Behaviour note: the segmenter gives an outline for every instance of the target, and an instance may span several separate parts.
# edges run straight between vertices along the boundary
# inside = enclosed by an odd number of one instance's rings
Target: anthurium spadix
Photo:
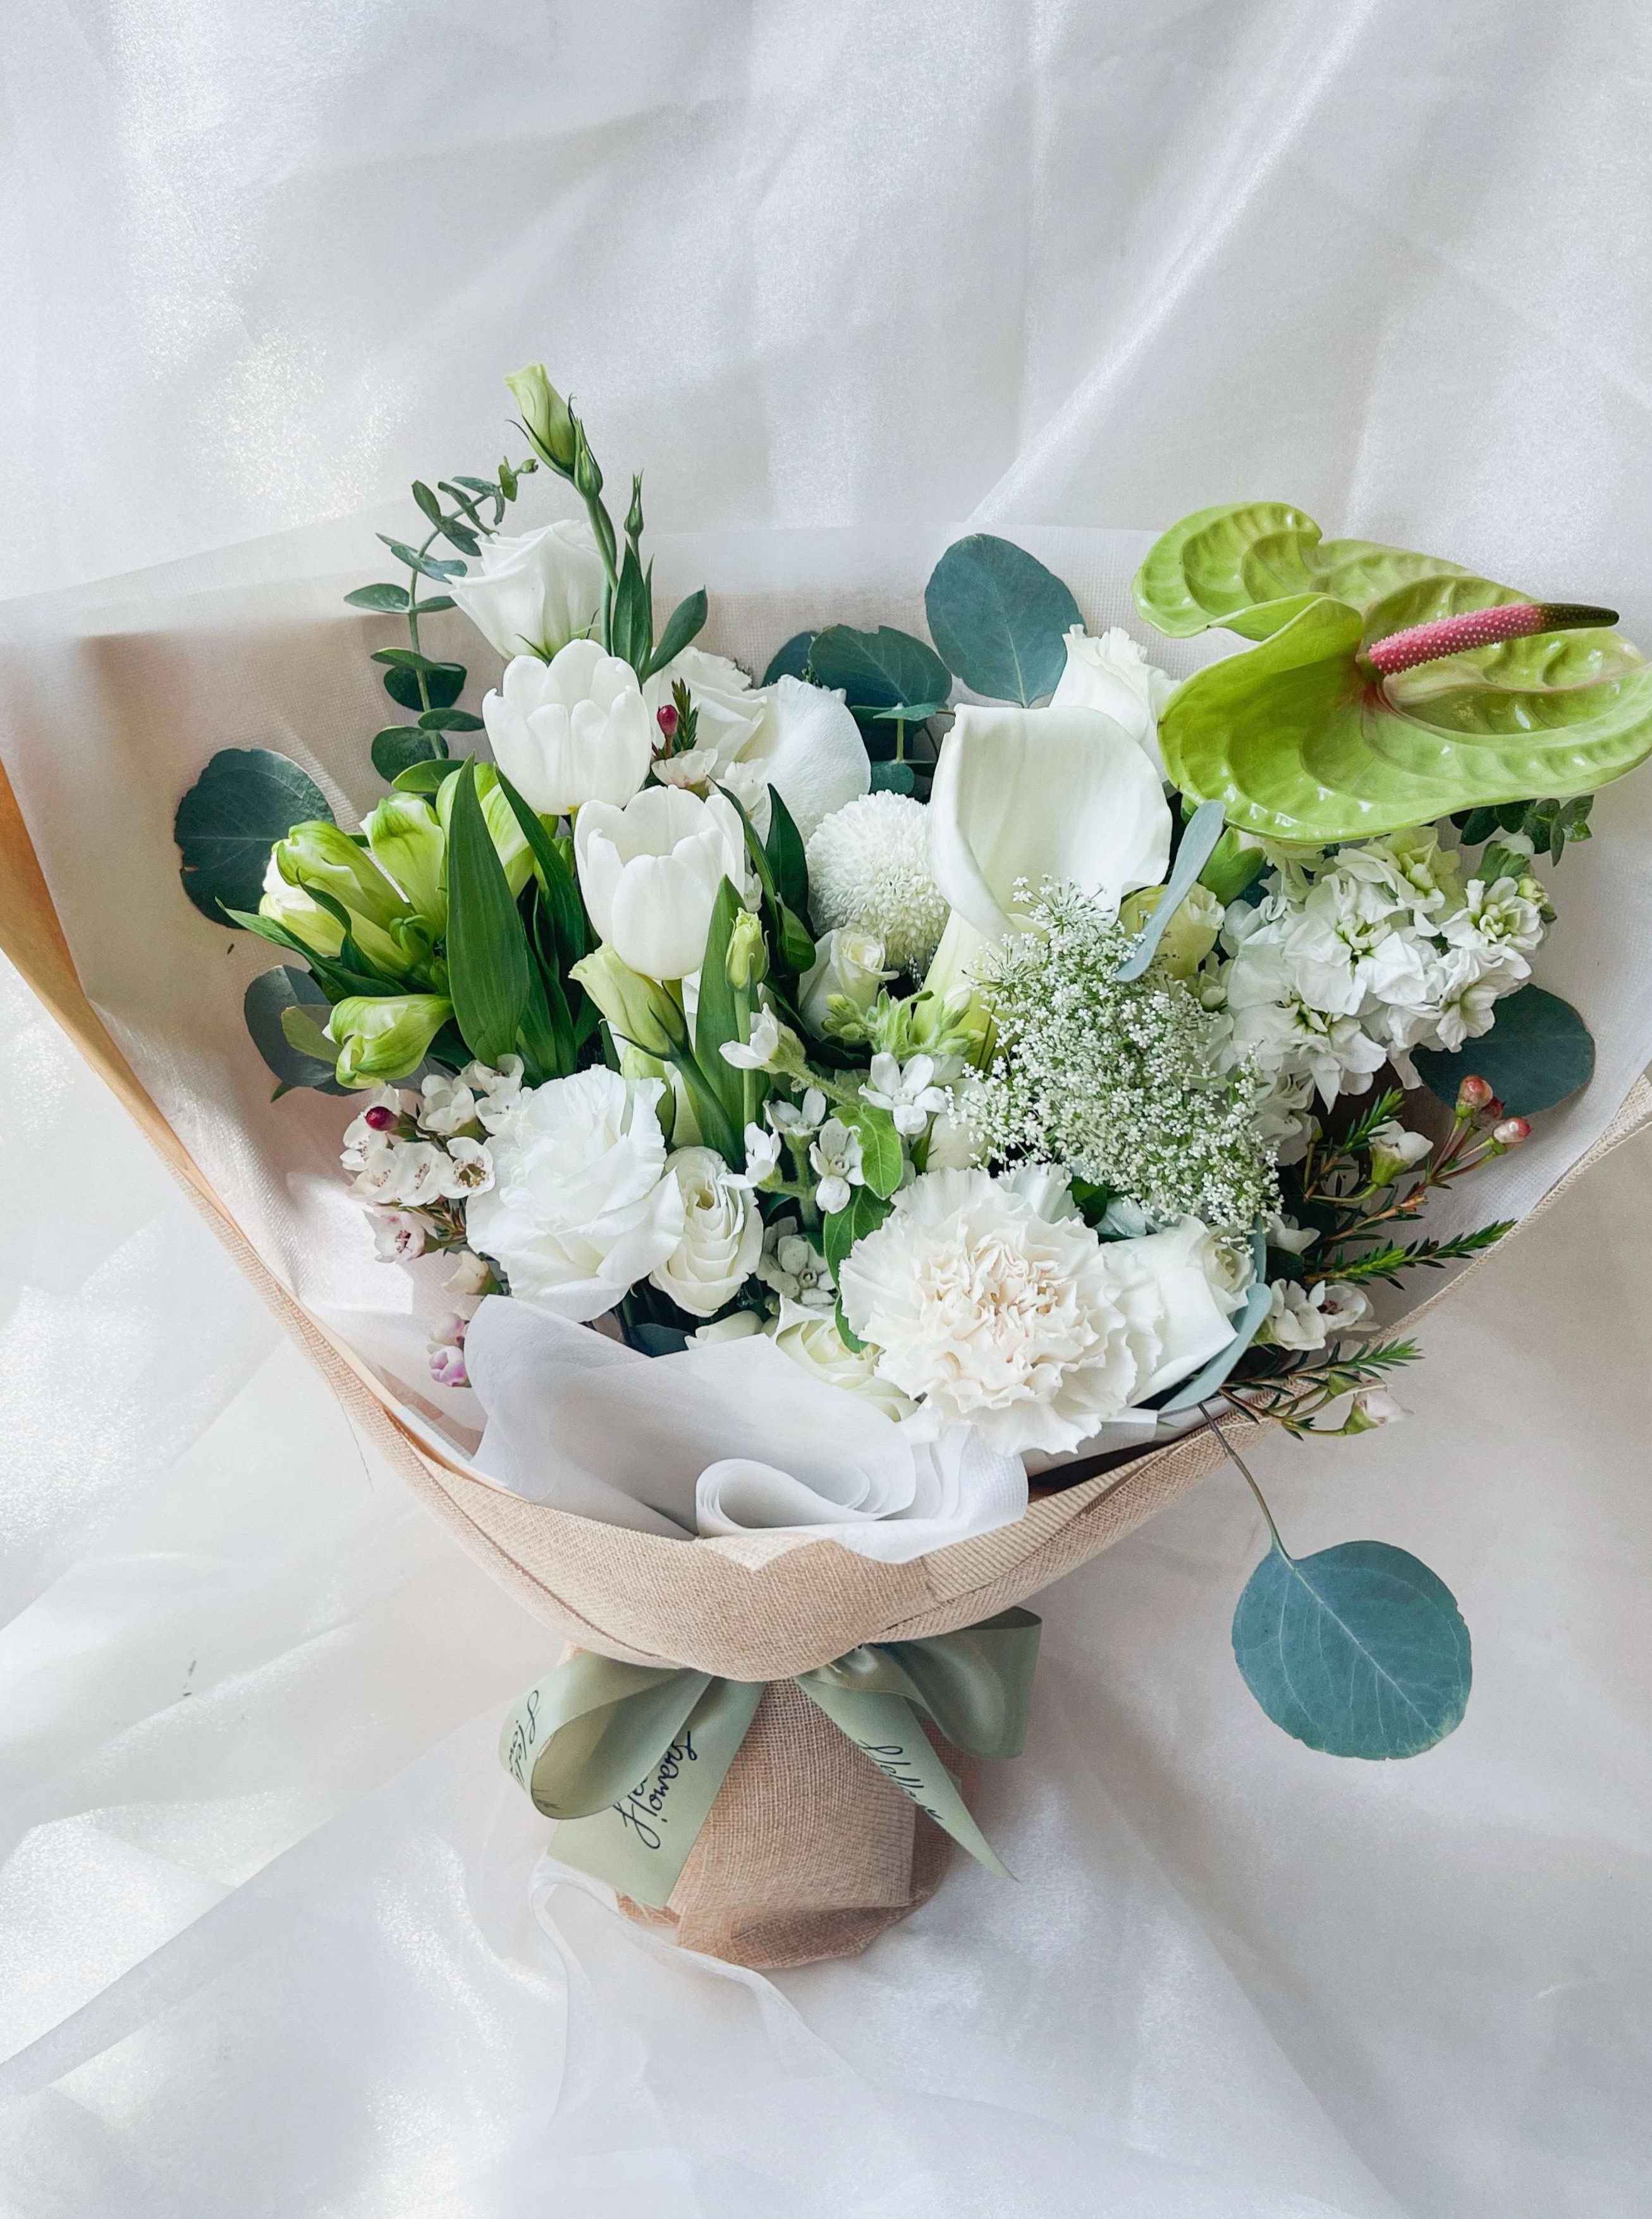
[[[1157,770],[1133,736],[1105,712],[1082,707],[1031,708],[962,705],[939,752],[928,811],[931,874],[953,911],[928,979],[938,992],[956,982],[983,941],[996,942],[1024,924],[1022,887],[1035,897],[1046,880],[1073,886],[1113,909],[1133,890],[1162,883],[1168,866],[1172,820]]]
[[[1152,549],[1134,583],[1138,607],[1159,630],[1181,637],[1220,625],[1259,644],[1206,668],[1180,687],[1161,715],[1159,739],[1171,777],[1185,795],[1221,802],[1229,824],[1264,837],[1315,844],[1378,836],[1478,805],[1591,792],[1652,755],[1652,668],[1613,630],[1612,611],[1536,602],[1513,589],[1424,555],[1357,540],[1326,541],[1313,519],[1283,504],[1258,503],[1197,512],[1171,529]]]

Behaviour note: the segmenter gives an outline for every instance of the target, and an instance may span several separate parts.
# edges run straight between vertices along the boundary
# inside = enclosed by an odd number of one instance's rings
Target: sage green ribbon
[[[726,1680],[690,1668],[644,1668],[582,1651],[559,1665],[513,1707],[501,1734],[500,1760],[543,1815],[559,1822],[555,1855],[646,1905],[664,1908],[768,1683]],[[991,1873],[1011,1878],[971,1817],[955,1783],[918,1722],[923,1712],[957,1748],[980,1758],[1012,1758],[1022,1749],[1041,1622],[1018,1607],[971,1627],[922,1640],[860,1646],[826,1665],[797,1675],[796,1684],[876,1767]]]

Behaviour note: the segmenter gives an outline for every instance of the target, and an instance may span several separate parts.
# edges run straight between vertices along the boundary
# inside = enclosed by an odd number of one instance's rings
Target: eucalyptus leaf
[[[947,667],[931,647],[909,634],[885,625],[870,633],[843,625],[833,625],[815,635],[809,656],[809,676],[820,686],[845,692],[849,707],[858,712],[891,711],[912,703],[926,705],[912,712],[912,721],[936,712],[935,704],[944,705],[951,693],[951,678]]]
[[[430,596],[419,601],[417,606],[418,612],[420,616],[435,613],[453,608],[456,604],[450,594],[438,594]]]
[[[347,604],[361,609],[383,612],[405,613],[410,606],[410,597],[406,588],[391,582],[369,585],[354,590],[344,596]]]
[[[452,708],[433,708],[421,713],[418,721],[420,728],[428,732],[475,732],[484,730],[484,720],[469,712]]]
[[[444,750],[437,735],[416,726],[388,727],[376,733],[371,744],[371,757],[376,771],[388,782],[394,782],[410,767],[423,761],[441,759]]]
[[[803,631],[792,636],[772,656],[761,681],[765,687],[772,685],[782,675],[803,680],[808,676],[810,655],[817,633]]]
[[[443,584],[450,579],[465,575],[465,562],[438,558],[425,555],[407,544],[384,534],[378,534],[379,538],[401,563],[419,574]]]
[[[871,771],[870,790],[873,792],[885,791],[903,794],[912,794],[917,783],[913,764],[904,761],[890,761],[873,763]]]
[[[1417,1069],[1432,1092],[1447,1104],[1454,1103],[1463,1078],[1471,1074],[1485,1078],[1510,1116],[1531,1116],[1571,1097],[1588,1084],[1593,1073],[1596,1049],[1581,1016],[1568,1002],[1529,983],[1495,1004],[1493,1029],[1452,1054],[1421,1049],[1413,1052]]]
[[[474,763],[467,762],[461,770],[450,817],[447,848],[449,921],[446,945],[450,996],[458,1028],[473,1055],[494,1067],[514,1048],[530,995],[530,959],[525,930],[475,792]]]
[[[326,997],[310,973],[290,966],[277,966],[251,981],[244,997],[244,1014],[250,1035],[270,1070],[285,1087],[304,1087],[337,1096],[346,1092],[335,1078],[336,1051],[330,1056],[322,1053],[327,1044],[320,1038],[320,1028],[330,1007]],[[302,1017],[316,1037],[307,1049],[295,1043],[287,1022],[295,1016]]]
[[[1029,705],[1053,693],[1065,666],[1065,633],[1084,620],[1069,588],[1030,555],[1002,538],[978,533],[955,543],[941,557],[926,587],[926,610],[930,633],[947,665],[972,690],[989,699]]]
[[[424,661],[422,668],[393,666],[385,670],[383,679],[385,690],[400,706],[421,712],[425,705],[419,682],[422,675],[431,706],[439,708],[452,706],[463,691],[467,674],[463,665]]]
[[[1375,1761],[1414,1756],[1437,1744],[1462,1721],[1471,1686],[1470,1638],[1452,1596],[1436,1575],[1406,1551],[1369,1540],[1342,1544],[1297,1560],[1276,1545],[1251,1575],[1235,1612],[1232,1641],[1240,1671],[1264,1712],[1289,1734],[1324,1753]]]
[[[320,790],[299,766],[271,750],[226,749],[214,755],[177,806],[173,833],[181,854],[183,887],[193,904],[215,923],[224,923],[227,911],[257,911],[271,848],[297,824],[332,818],[332,812]]]

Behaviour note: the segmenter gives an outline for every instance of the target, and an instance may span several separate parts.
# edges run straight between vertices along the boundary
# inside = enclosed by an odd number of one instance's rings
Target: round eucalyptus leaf
[[[1375,1761],[1416,1756],[1453,1731],[1463,1716],[1472,1681],[1469,1636],[1454,1599],[1438,1576],[1410,1553],[1382,1542],[1344,1543],[1297,1560],[1275,1546],[1251,1576],[1234,1615],[1232,1642],[1240,1671],[1262,1708],[1287,1733],[1324,1753]]]
[[[432,708],[451,707],[463,691],[466,678],[465,667],[453,663],[429,662],[422,671]],[[402,706],[417,712],[425,705],[419,693],[419,671],[400,665],[383,669],[383,683],[390,698]]]
[[[1002,538],[978,533],[955,543],[941,558],[926,587],[926,610],[930,633],[947,666],[973,691],[987,699],[1029,705],[1053,693],[1065,666],[1065,633],[1084,620],[1068,587],[1029,554]]]
[[[334,1063],[301,1050],[289,1039],[285,1021],[289,1011],[298,1011],[318,1027],[324,1022],[330,1004],[311,974],[291,966],[277,966],[251,981],[243,1001],[247,1029],[269,1067],[286,1087],[304,1087],[340,1097],[348,1091],[336,1081]]]
[[[188,898],[215,923],[224,923],[226,911],[257,911],[271,848],[298,823],[332,819],[332,813],[321,791],[299,766],[273,751],[256,749],[220,750],[179,803],[173,833],[182,857],[182,881]]]
[[[891,627],[879,626],[875,632],[863,632],[844,625],[833,625],[816,635],[810,654],[810,674],[819,686],[844,691],[849,707],[858,712],[888,712],[910,705],[922,705],[924,716],[937,713],[951,693],[951,676],[945,664],[928,643]]]
[[[388,727],[376,733],[371,745],[371,757],[376,770],[388,783],[395,780],[400,774],[416,763],[441,759],[443,749],[434,731],[414,726]]]
[[[764,687],[771,686],[782,675],[803,680],[807,675],[810,654],[816,635],[809,631],[792,635],[771,657],[761,682]]]
[[[1568,1002],[1533,985],[1526,985],[1495,1004],[1494,1028],[1453,1054],[1417,1049],[1413,1059],[1428,1089],[1448,1105],[1454,1103],[1462,1080],[1473,1073],[1485,1079],[1511,1116],[1530,1116],[1556,1105],[1587,1086],[1593,1073],[1596,1049],[1581,1016]]]
[[[909,761],[884,761],[873,763],[870,790],[874,792],[885,791],[907,795],[912,794],[916,789],[916,779],[914,766]]]

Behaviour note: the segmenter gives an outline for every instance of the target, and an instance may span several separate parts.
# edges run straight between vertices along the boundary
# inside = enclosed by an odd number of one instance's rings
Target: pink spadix
[[[1590,606],[1513,602],[1439,619],[1395,631],[1364,650],[1364,659],[1382,676],[1391,676],[1431,661],[1524,637],[1563,630],[1614,626],[1618,612]]]

